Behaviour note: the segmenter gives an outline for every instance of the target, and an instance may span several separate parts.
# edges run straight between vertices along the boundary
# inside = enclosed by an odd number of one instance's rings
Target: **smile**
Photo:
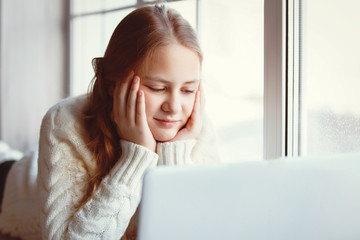
[[[179,122],[178,120],[174,120],[160,119],[154,118],[158,124],[164,127],[169,128],[173,127],[174,126]]]

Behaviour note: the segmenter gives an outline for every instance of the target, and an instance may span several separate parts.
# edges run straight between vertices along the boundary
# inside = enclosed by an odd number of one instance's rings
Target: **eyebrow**
[[[145,80],[160,82],[166,84],[172,84],[172,81],[168,80],[158,77],[145,76],[144,78],[143,76],[143,79],[147,79]],[[189,84],[196,83],[200,81],[200,79],[195,79],[191,80],[184,82],[184,84]]]

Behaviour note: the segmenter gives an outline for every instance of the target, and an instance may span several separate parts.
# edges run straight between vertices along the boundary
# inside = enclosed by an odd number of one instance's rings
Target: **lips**
[[[162,119],[160,119],[154,118],[159,125],[164,127],[169,128],[173,127],[180,121],[178,120]]]

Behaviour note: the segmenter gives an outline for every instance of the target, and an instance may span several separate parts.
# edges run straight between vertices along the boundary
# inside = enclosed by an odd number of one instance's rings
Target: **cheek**
[[[191,114],[194,106],[195,96],[196,95],[189,97],[188,97],[185,99],[183,107],[184,108],[184,112],[187,117],[190,117]]]
[[[145,108],[146,114],[147,116],[152,115],[156,112],[159,107],[159,99],[155,96],[144,91],[145,101]]]
[[[152,103],[150,95],[149,97],[146,93],[144,94],[145,100],[145,110],[147,115],[151,113],[152,111]]]

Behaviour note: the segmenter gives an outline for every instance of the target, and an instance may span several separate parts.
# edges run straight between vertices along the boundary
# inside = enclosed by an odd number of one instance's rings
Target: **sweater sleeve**
[[[156,166],[158,159],[158,155],[151,151],[141,146],[125,141],[121,141],[122,155],[115,165],[101,183],[90,200],[80,208],[75,208],[86,189],[87,183],[83,181],[88,172],[87,168],[80,160],[81,147],[76,135],[63,128],[56,128],[56,119],[51,115],[44,118],[41,130],[39,156],[39,174],[38,179],[41,210],[40,216],[43,239],[120,239],[126,229],[131,218],[135,212],[140,200],[142,179],[145,172],[150,166]]]
[[[190,165],[194,164],[193,159],[192,161],[191,154],[193,149],[197,141],[198,140],[192,139],[188,139],[190,140],[185,140],[170,142],[158,143],[157,146],[157,152],[159,155],[159,165],[179,165],[177,166],[186,165]]]

